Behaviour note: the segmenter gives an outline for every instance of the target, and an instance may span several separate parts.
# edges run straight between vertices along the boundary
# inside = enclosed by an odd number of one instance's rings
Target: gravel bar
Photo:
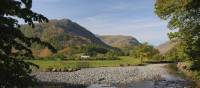
[[[151,65],[141,66],[119,67],[107,67],[93,68],[89,68],[83,69],[73,72],[37,72],[33,73],[39,81],[43,82],[64,83],[78,85],[86,85],[90,88],[189,88],[186,80],[180,78],[172,75],[167,72],[167,70],[163,67],[167,64],[149,64]],[[169,84],[174,84],[169,86],[165,86]]]

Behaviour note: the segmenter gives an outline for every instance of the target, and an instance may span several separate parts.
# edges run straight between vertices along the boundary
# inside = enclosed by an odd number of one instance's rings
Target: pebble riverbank
[[[32,73],[37,76],[35,77],[38,79],[42,82],[60,83],[64,83],[76,85],[85,85],[86,88],[191,88],[189,83],[188,81],[178,77],[172,75],[167,72],[166,68],[163,67],[167,64],[150,64],[152,65],[141,66],[121,67],[109,67],[93,68],[89,68],[83,69],[73,72],[40,72]],[[67,88],[63,86],[58,88]]]

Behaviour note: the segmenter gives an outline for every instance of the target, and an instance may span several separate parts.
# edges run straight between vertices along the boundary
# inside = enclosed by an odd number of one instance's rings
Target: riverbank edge
[[[180,77],[185,79],[189,81],[190,83],[191,81],[192,87],[193,88],[200,88],[200,81],[195,79],[193,79],[192,71],[188,70],[184,70],[183,68],[185,68],[185,62],[179,62],[177,63],[173,63],[166,65],[166,69],[167,68],[169,73]]]

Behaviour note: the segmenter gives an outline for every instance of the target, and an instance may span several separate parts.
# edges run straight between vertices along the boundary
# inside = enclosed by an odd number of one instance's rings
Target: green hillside
[[[76,23],[71,21],[72,20],[67,19],[63,19],[61,20],[51,20],[47,23],[41,24],[36,24],[34,29],[27,25],[23,25],[21,28],[21,30],[26,36],[31,37],[38,37],[42,40],[50,43],[55,47],[58,49],[62,49],[69,46],[80,46],[88,44],[95,44],[104,47],[110,47],[107,45],[98,38],[92,33],[85,28]]]

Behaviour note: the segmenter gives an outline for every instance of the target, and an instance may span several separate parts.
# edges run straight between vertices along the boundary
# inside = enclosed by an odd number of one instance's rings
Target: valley
[[[200,0],[0,0],[0,88],[200,88],[200,4]]]
[[[67,87],[74,88],[164,88],[168,87],[175,88],[190,88],[193,86],[193,82],[187,79],[182,78],[174,74],[169,73],[167,66],[173,63],[161,63],[164,62],[175,62],[175,59],[168,59],[166,55],[176,46],[177,42],[176,40],[167,42],[156,47],[153,46],[147,43],[141,43],[135,38],[131,36],[121,35],[96,35],[89,31],[85,28],[78,24],[68,19],[62,19],[60,20],[50,20],[50,22],[45,24],[37,24],[35,28],[33,29],[26,25],[22,26],[21,30],[26,36],[33,37],[39,37],[43,41],[50,43],[58,51],[53,53],[51,50],[46,47],[36,43],[32,45],[31,49],[35,57],[31,59],[25,59],[26,62],[30,62],[40,67],[38,68],[32,67],[33,73],[31,74],[35,75],[39,82],[38,87],[44,88],[69,88]],[[28,27],[29,31],[26,31]],[[157,63],[159,64],[152,64]]]

